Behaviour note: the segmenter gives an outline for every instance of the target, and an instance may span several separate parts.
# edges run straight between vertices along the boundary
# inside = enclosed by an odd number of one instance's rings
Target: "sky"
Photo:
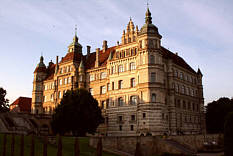
[[[133,23],[141,28],[144,23],[147,1],[143,0],[131,1],[133,0],[32,0],[0,0],[0,86],[7,90],[7,97],[11,103],[20,96],[31,97],[32,90],[33,73],[42,53],[46,64],[51,60],[55,61],[57,54],[61,59],[67,52],[67,47],[72,41],[74,35],[75,25],[77,25],[77,33],[79,40],[83,47],[83,53],[86,54],[86,46],[91,45],[91,52],[102,46],[103,40],[107,40],[109,47],[116,45],[117,41],[120,41],[122,33],[132,16]],[[152,23],[158,27],[160,33],[163,37],[161,42],[164,47],[174,52],[177,52],[195,71],[199,67],[203,74],[203,81],[205,104],[222,97],[233,97],[233,1],[229,0],[162,0],[149,0],[149,7],[152,14]]]

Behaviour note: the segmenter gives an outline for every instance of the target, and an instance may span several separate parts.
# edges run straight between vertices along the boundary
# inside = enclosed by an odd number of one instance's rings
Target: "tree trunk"
[[[12,135],[11,148],[11,156],[14,156],[14,149],[15,141],[15,137],[13,133]]]
[[[20,156],[24,156],[24,135],[21,135],[21,140],[20,144],[21,142],[20,147]]]
[[[34,152],[35,148],[35,144],[34,135],[32,135],[31,138],[31,147],[30,156],[34,156],[35,154],[35,150]]]
[[[59,136],[58,143],[57,156],[62,156],[62,139],[60,135]]]
[[[43,152],[43,156],[47,156],[47,149],[48,139],[46,135],[44,138]]]
[[[96,151],[96,156],[102,156],[102,138],[100,136],[99,138]]]
[[[79,140],[76,136],[75,141],[74,147],[75,151],[74,150],[75,154],[73,155],[77,156],[80,156],[80,151],[79,144]]]
[[[3,143],[3,150],[2,155],[5,156],[6,156],[6,150],[7,138],[7,134],[4,134]]]

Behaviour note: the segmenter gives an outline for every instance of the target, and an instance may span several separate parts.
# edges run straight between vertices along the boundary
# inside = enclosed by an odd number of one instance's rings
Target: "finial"
[[[147,0],[147,8],[149,8],[149,2],[148,1],[150,0]]]
[[[75,25],[75,36],[77,36],[77,25]]]
[[[130,17],[130,21],[132,21],[131,15]]]

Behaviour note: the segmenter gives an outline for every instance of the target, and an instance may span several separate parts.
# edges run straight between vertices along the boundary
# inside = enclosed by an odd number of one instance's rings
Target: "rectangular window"
[[[107,73],[106,72],[102,72],[100,75],[101,80],[102,79],[105,79],[107,77]]]
[[[119,65],[118,68],[118,72],[121,73],[119,72],[124,72],[124,70],[123,65]]]
[[[101,93],[100,91],[100,94],[105,94],[106,92],[106,86],[101,86],[100,89]]]
[[[122,89],[123,85],[123,80],[119,80],[118,83],[118,89]]]
[[[135,121],[135,115],[131,115],[131,120],[134,121]]]
[[[112,82],[112,90],[114,90],[114,82]]]
[[[136,86],[135,82],[135,78],[131,78],[131,87],[135,87]]]
[[[94,74],[90,75],[90,81],[94,81],[95,79]]]
[[[114,74],[115,72],[115,66],[112,66],[111,69],[111,73]]]
[[[134,129],[134,125],[131,125],[130,128],[132,132]]]
[[[135,70],[136,68],[135,62],[131,62],[130,65],[130,70]]]
[[[118,121],[121,122],[123,121],[123,117],[122,116],[118,116]]]
[[[151,100],[152,102],[156,102],[156,94],[154,93],[152,93]]]
[[[110,83],[107,83],[107,91],[110,91]]]
[[[143,113],[143,118],[146,118],[146,113]]]
[[[153,72],[151,74],[151,82],[155,82],[156,80],[156,74],[157,73]]]
[[[59,85],[62,85],[62,79],[59,79]]]
[[[69,78],[64,78],[64,84],[67,84],[67,79]]]
[[[119,125],[119,131],[122,131],[122,125]]]
[[[150,55],[150,64],[154,64],[155,62],[155,56],[154,55]]]

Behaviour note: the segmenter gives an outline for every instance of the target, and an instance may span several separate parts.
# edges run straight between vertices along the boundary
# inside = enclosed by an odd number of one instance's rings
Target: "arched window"
[[[137,96],[135,95],[131,96],[130,97],[130,104],[133,105],[137,104]]]
[[[156,94],[154,93],[152,93],[151,97],[151,101],[154,102],[156,102]]]
[[[135,87],[136,86],[135,79],[136,78],[131,78],[130,84],[131,82],[131,87]]]

